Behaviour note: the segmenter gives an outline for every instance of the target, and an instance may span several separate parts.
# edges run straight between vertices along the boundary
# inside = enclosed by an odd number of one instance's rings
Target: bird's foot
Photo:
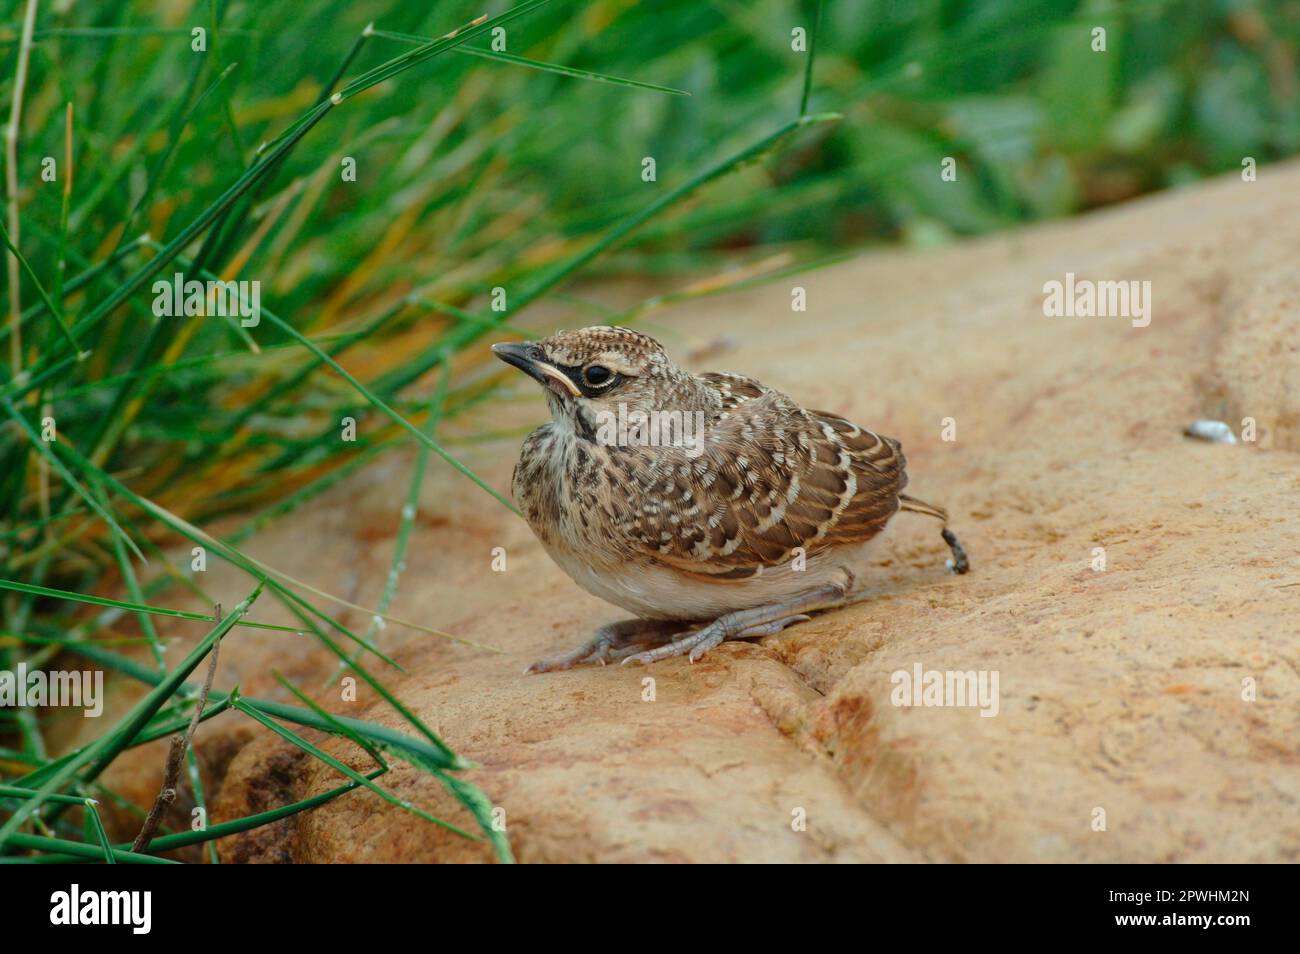
[[[729,613],[722,616],[700,629],[681,636],[659,647],[627,656],[621,661],[625,665],[634,661],[645,664],[673,656],[686,654],[692,663],[726,640],[764,636],[779,632],[787,626],[809,619],[806,612],[842,605],[846,600],[848,589],[847,585],[828,584],[806,592],[782,602]]]
[[[525,674],[565,670],[584,663],[603,665],[623,659],[648,645],[657,646],[680,626],[680,622],[655,620],[629,619],[602,626],[591,639],[571,651],[544,658],[535,662],[525,670]]]
[[[700,629],[683,635],[673,641],[649,650],[627,654],[622,660],[622,664],[637,662],[644,664],[679,655],[688,655],[689,661],[693,663],[724,641],[759,637],[775,634],[790,625],[811,619],[807,614],[795,614],[739,628],[742,624],[728,622],[728,618],[724,616]]]
[[[783,602],[728,613],[693,631],[681,632],[682,621],[631,619],[609,624],[600,628],[592,639],[572,651],[534,662],[524,673],[537,673],[567,669],[585,663],[604,665],[614,661],[646,663],[685,654],[692,663],[726,640],[763,637],[779,632],[786,627],[809,619],[808,612],[843,605],[847,594],[847,585],[828,584],[806,592]]]
[[[947,567],[956,574],[966,574],[970,569],[968,557],[964,548],[954,533],[946,527],[942,531],[942,537],[949,546],[952,553],[952,558],[946,562]]]

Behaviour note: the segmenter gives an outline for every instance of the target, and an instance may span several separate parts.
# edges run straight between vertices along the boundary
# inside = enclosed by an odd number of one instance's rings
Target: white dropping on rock
[[[1186,428],[1184,432],[1186,436],[1214,443],[1235,444],[1238,440],[1229,425],[1221,421],[1207,420],[1196,420]]]

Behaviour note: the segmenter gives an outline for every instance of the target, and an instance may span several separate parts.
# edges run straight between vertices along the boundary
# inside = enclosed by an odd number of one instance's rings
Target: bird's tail
[[[950,566],[954,573],[963,574],[969,572],[969,561],[964,548],[956,536],[948,527],[948,515],[945,509],[904,494],[899,494],[900,508],[905,511],[918,513],[939,519],[943,525],[941,535],[950,548],[952,555]]]

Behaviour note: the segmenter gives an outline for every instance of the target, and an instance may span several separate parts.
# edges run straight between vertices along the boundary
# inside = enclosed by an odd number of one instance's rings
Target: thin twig
[[[19,246],[20,226],[18,205],[17,146],[23,101],[37,9],[37,0],[28,0],[20,43],[8,125],[5,130],[5,150],[7,215],[10,240],[16,250]],[[10,349],[12,372],[16,376],[22,371],[20,272],[19,262],[16,254],[8,252],[7,259],[10,311]]]
[[[171,740],[162,787],[132,846],[132,852],[143,853],[156,834],[164,816],[176,798],[182,764],[207,702],[217,667],[220,639],[213,643],[209,659],[207,674],[188,728],[184,735],[174,735]],[[215,604],[214,621],[219,624],[222,618],[221,604]]]

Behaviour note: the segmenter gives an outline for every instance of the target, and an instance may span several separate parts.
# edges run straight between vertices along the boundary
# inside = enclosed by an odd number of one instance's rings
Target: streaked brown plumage
[[[606,626],[578,650],[534,664],[531,671],[565,668],[584,661],[648,661],[685,652],[694,659],[725,639],[764,635],[806,618],[806,612],[844,603],[860,588],[865,549],[900,508],[946,519],[944,511],[906,496],[906,463],[899,444],[833,414],[805,409],[785,395],[744,376],[726,373],[693,374],[676,367],[655,339],[628,328],[597,327],[559,333],[536,343],[494,346],[496,354],[546,386],[553,419],[526,438],[512,483],[521,511],[551,556],[585,589],[636,614],[637,620]],[[676,443],[654,444],[635,428],[611,441],[618,414],[678,412],[703,425],[698,442],[679,430]],[[956,572],[966,572],[965,554],[945,526]],[[685,623],[705,623],[691,633]]]

